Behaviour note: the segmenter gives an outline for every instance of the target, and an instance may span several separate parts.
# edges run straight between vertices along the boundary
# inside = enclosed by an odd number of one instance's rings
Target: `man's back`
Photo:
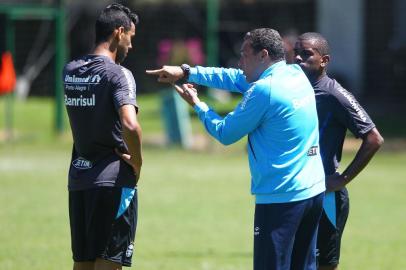
[[[133,77],[129,71],[114,63],[110,58],[103,56],[89,55],[69,63],[65,67],[63,75],[65,94],[65,101],[74,140],[74,146],[69,177],[70,181],[69,185],[71,189],[80,189],[95,185],[116,185],[117,175],[123,172],[128,176],[132,175],[130,166],[126,165],[115,153],[114,148],[126,153],[126,147],[123,141],[121,124],[119,119],[118,108],[124,104],[132,104],[136,106],[135,95],[135,83]],[[128,185],[124,183],[120,185]]]
[[[266,102],[263,107],[265,111],[260,125],[249,134],[250,168],[253,174],[253,182],[252,191],[256,194],[257,202],[281,202],[301,200],[318,194],[324,190],[324,178],[318,146],[318,128],[317,115],[313,90],[306,77],[297,65],[286,65],[283,61],[274,65],[262,75],[252,88],[254,92],[261,90],[266,92],[263,98],[258,99],[254,106],[261,106],[260,102]]]

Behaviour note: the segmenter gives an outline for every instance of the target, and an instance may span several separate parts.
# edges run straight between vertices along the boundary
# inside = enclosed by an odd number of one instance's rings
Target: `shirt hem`
[[[88,190],[96,188],[105,187],[113,187],[124,188],[128,188],[137,189],[137,186],[128,184],[129,185],[124,184],[120,184],[106,183],[99,183],[101,184],[97,184],[82,186],[78,187],[68,185],[68,191],[75,191]]]
[[[325,185],[324,179],[311,187],[306,189],[286,193],[268,194],[255,194],[256,204],[284,203],[298,201],[299,201],[311,198],[322,193],[326,190]]]

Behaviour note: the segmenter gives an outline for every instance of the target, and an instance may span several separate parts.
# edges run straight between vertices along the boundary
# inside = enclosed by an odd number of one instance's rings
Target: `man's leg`
[[[349,200],[347,191],[345,188],[339,191],[336,191],[334,195],[335,199],[331,201],[326,201],[325,204],[329,202],[334,204],[334,207],[326,207],[327,210],[324,209],[319,223],[318,237],[317,242],[317,247],[319,251],[318,262],[319,266],[318,270],[336,270],[338,267],[340,257],[341,241],[342,236],[349,212]],[[325,211],[330,211],[335,208],[335,212],[328,213]]]
[[[71,245],[73,256],[74,263],[73,266],[73,270],[94,270],[94,261],[88,257],[85,249],[86,243],[86,207],[85,198],[86,194],[85,191],[69,191],[69,212],[71,235]]]
[[[303,200],[298,202],[267,204],[257,204],[255,210],[254,233],[254,270],[283,270],[290,269],[292,250],[295,239],[295,235],[305,210],[306,203]]]
[[[121,265],[131,266],[131,259],[134,249],[134,241],[137,218],[137,197],[134,189],[118,188],[107,188],[102,187],[80,192],[70,192],[70,210],[73,258],[75,262],[73,270],[115,269],[121,269]]]
[[[94,270],[94,262],[74,262],[73,269],[74,270]]]
[[[338,269],[338,265],[334,265],[336,266],[320,266],[319,265],[318,270],[336,270]]]
[[[110,210],[106,211],[108,204],[104,205],[104,207],[102,202],[100,206],[104,209],[96,220],[101,221],[107,212],[113,212],[114,215],[104,221],[93,224],[96,229],[95,240],[99,242],[97,245],[101,250],[97,254],[96,266],[103,267],[102,269],[121,269],[121,266],[131,266],[133,254],[136,246],[134,240],[136,231],[137,219],[137,195],[136,190],[128,188],[115,188],[111,195],[106,195],[104,202],[110,201],[110,203],[117,200],[116,206]],[[105,228],[101,228],[100,223],[106,224]]]
[[[305,210],[296,234],[292,254],[291,265],[290,269],[301,270],[316,270],[316,245],[317,231],[319,220],[321,215],[324,195],[323,193],[311,198],[304,201],[305,205]]]
[[[113,262],[99,258],[97,258],[95,263],[94,266],[94,270],[120,270],[122,269],[122,265],[118,263]]]

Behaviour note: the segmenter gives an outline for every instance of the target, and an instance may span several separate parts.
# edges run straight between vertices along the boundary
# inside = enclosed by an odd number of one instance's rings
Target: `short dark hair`
[[[129,31],[131,28],[131,22],[136,25],[139,23],[139,19],[138,15],[134,13],[127,7],[116,3],[114,3],[104,8],[104,9],[101,13],[96,21],[95,27],[96,35],[96,44],[107,40],[114,30],[120,27],[124,27],[125,31]]]
[[[275,61],[281,60],[285,60],[285,55],[283,43],[282,39],[280,35],[276,30],[268,28],[259,28],[246,33],[244,40],[249,40],[253,49],[256,53],[262,50],[262,49],[266,49],[271,59]]]
[[[307,32],[302,34],[297,38],[300,40],[310,40],[314,41],[315,45],[316,45],[315,49],[323,56],[324,55],[328,55],[330,50],[329,48],[329,44],[326,38],[323,37],[320,33],[314,32]]]

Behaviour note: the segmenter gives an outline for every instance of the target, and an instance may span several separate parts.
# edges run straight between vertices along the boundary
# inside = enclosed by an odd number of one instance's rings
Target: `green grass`
[[[133,269],[150,270],[246,270],[252,268],[252,228],[254,204],[249,192],[249,174],[243,142],[231,147],[216,146],[210,151],[187,151],[149,146],[144,147],[144,164],[139,187],[139,220],[136,238],[136,250]],[[52,107],[49,101],[34,99],[26,103],[15,103],[16,138],[9,143],[0,143],[0,270],[26,269],[37,270],[71,269],[70,237],[67,210],[67,173],[71,144],[69,132],[55,139],[52,130]],[[343,240],[341,269],[406,269],[406,263],[404,259],[406,238],[406,219],[404,207],[406,200],[406,186],[405,177],[406,151],[393,152],[381,151],[369,166],[349,187],[351,202],[351,210]],[[139,97],[143,114],[140,118],[146,137],[162,131],[158,113],[159,104],[153,96]],[[345,153],[343,165],[347,163],[354,153]],[[197,124],[193,118],[196,133],[200,131]]]

